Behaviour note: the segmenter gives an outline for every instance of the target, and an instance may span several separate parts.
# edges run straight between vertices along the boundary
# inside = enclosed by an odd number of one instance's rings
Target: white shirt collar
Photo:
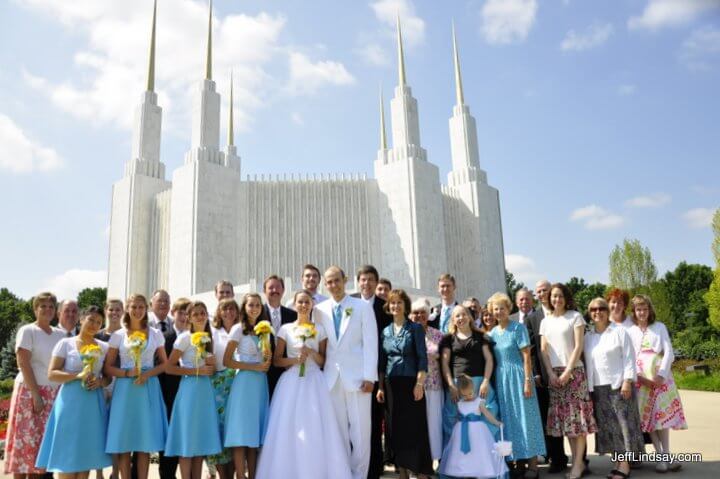
[[[342,305],[345,300],[346,300],[347,296],[348,298],[347,293],[339,302],[335,301],[336,300],[332,297],[330,297],[331,304],[334,309],[337,305]]]
[[[361,299],[367,303],[370,304],[374,304],[375,299],[375,295],[374,294],[370,297],[367,299],[364,298],[361,293]]]

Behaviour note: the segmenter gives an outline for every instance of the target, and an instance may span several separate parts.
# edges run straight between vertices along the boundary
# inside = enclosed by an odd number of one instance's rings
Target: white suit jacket
[[[346,391],[359,391],[363,381],[374,382],[378,380],[378,346],[377,327],[372,307],[361,299],[346,296],[340,302],[342,309],[342,317],[340,325],[340,333],[337,340],[333,318],[333,308],[336,303],[331,299],[325,301],[314,307],[313,314],[314,321],[322,325],[327,333],[328,339],[324,369],[324,375],[329,389],[332,389],[339,378]]]

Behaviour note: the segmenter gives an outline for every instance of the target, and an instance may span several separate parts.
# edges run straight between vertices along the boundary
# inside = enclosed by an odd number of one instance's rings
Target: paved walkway
[[[696,479],[716,478],[720,477],[720,415],[718,411],[720,404],[720,393],[681,390],[681,396],[689,426],[688,430],[671,432],[671,452],[676,453],[701,453],[703,462],[697,463],[685,463],[680,472],[666,474],[662,476],[654,472],[654,465],[649,464],[643,469],[632,471],[632,478],[638,478],[665,477],[679,479]],[[593,473],[590,477],[604,477],[612,467],[609,457],[590,454],[590,466]],[[548,474],[544,473],[545,466],[541,466],[541,476],[560,479],[565,477],[560,474]],[[151,465],[150,479],[155,479],[159,477],[156,465]],[[587,451],[594,451],[594,440],[590,437]],[[393,478],[398,476],[389,472],[383,477]],[[0,475],[3,478],[12,476]],[[91,474],[91,479],[96,476]],[[652,450],[652,446],[647,449]]]

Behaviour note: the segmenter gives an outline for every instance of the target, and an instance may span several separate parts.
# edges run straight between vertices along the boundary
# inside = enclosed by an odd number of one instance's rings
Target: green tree
[[[715,212],[713,217],[712,224],[712,228],[714,233],[714,237],[712,245],[712,249],[715,259],[717,267],[720,267],[720,207]]]
[[[720,265],[714,270],[714,278],[708,290],[704,295],[704,299],[708,309],[708,323],[715,328],[715,330],[720,331]]]
[[[635,290],[642,286],[648,286],[656,280],[657,276],[657,269],[653,261],[650,251],[647,247],[643,247],[638,240],[631,240],[626,238],[621,245],[616,245],[610,254],[609,261],[610,273],[609,277],[611,285],[620,288],[628,290]]]
[[[6,288],[0,289],[0,349],[10,341],[13,345],[13,355],[14,353],[14,342],[15,338],[13,331],[18,324],[27,323],[34,320],[31,305],[31,301],[26,301],[16,296]]]
[[[706,326],[708,318],[708,309],[703,297],[707,291],[713,279],[712,269],[706,265],[694,264],[689,264],[683,261],[672,271],[668,271],[662,279],[669,299],[670,313],[669,317],[662,319],[671,331],[678,331],[689,327]]]
[[[20,324],[17,324],[10,332],[11,339],[6,342],[0,349],[0,380],[3,380],[13,378],[17,375],[18,371],[15,350],[15,337],[19,328]]]
[[[507,294],[513,302],[514,305],[514,300],[516,292],[520,289],[525,287],[524,283],[517,281],[513,274],[507,270],[505,270],[506,290]],[[485,300],[488,298],[481,298],[481,300]],[[513,306],[513,311],[515,310],[516,306]]]
[[[588,285],[584,279],[576,277],[572,277],[567,283],[565,283],[572,293],[575,299],[579,293],[588,287]]]
[[[605,284],[597,282],[592,284],[588,285],[577,293],[574,298],[579,311],[584,315],[587,311],[587,307],[592,300],[598,297],[604,297],[607,287]]]
[[[94,305],[102,308],[103,307],[107,297],[107,288],[101,287],[94,288],[86,288],[79,292],[77,299],[79,309],[82,309]]]

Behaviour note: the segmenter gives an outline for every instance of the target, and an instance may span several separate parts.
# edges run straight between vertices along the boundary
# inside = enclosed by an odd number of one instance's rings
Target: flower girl
[[[457,386],[461,396],[457,404],[458,412],[458,420],[454,427],[449,441],[443,452],[440,468],[440,474],[459,477],[492,478],[505,474],[508,470],[503,457],[495,449],[495,440],[487,426],[481,419],[481,414],[485,416],[490,423],[502,428],[502,424],[486,409],[483,398],[475,397],[473,381],[468,375],[460,375],[457,379]]]

